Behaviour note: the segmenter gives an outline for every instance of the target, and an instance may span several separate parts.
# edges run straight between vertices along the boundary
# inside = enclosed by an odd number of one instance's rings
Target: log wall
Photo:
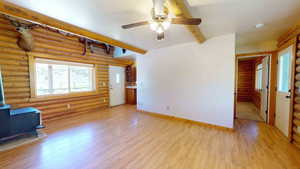
[[[292,110],[293,108],[292,119],[292,138],[291,138],[293,143],[300,148],[300,33],[297,37],[296,48],[296,57],[294,65],[294,81],[293,79],[294,83],[292,89],[294,91],[292,94],[293,101],[293,105]]]
[[[98,109],[104,107],[109,107],[108,69],[109,65],[124,66],[132,64],[132,61],[128,60],[118,59],[113,58],[112,55],[107,55],[104,50],[100,49],[96,50],[93,54],[88,51],[86,56],[82,56],[84,45],[78,41],[77,37],[66,36],[43,28],[35,28],[31,31],[35,40],[35,48],[32,52],[26,53],[17,46],[16,42],[19,35],[9,21],[2,17],[0,17],[0,65],[2,72],[5,96],[7,104],[11,104],[13,108],[17,108],[31,106],[35,107],[41,110],[43,119],[50,119],[59,116],[75,113],[83,113],[94,109]],[[96,64],[96,76],[97,82],[96,86],[99,91],[97,94],[85,96],[84,95],[80,96],[48,100],[34,100],[30,98],[30,82],[28,58],[29,55],[38,56],[46,55],[64,58],[69,61],[74,59],[78,62],[82,61],[84,62],[88,61]],[[67,107],[69,103],[70,108]]]
[[[252,96],[254,91],[255,77],[255,73],[254,60],[240,60],[238,63],[238,82],[237,101],[240,102],[252,102]]]
[[[237,101],[242,102],[253,102],[258,109],[260,109],[261,101],[261,93],[255,89],[255,83],[256,69],[257,65],[261,64],[262,62],[263,57],[257,57],[259,58],[255,58],[247,60],[240,60],[238,64],[238,86],[237,97]]]

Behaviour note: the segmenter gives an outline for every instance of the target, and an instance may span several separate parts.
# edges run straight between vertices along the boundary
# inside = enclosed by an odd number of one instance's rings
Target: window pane
[[[262,70],[261,68],[258,72],[258,89],[262,89]]]
[[[116,73],[116,83],[119,84],[120,82],[120,74],[118,73]]]
[[[257,65],[256,69],[255,84],[255,89],[259,90],[262,89],[262,64],[258,64],[260,65]]]
[[[92,68],[85,67],[71,66],[70,67],[70,81],[71,91],[74,92],[89,91],[93,90],[93,86],[92,81],[93,83],[92,74]]]
[[[49,66],[50,65],[46,64],[37,63],[36,66],[36,85],[37,95],[45,95],[50,94],[49,76]]]
[[[287,53],[286,54],[279,57],[279,73],[278,90],[282,92],[288,92],[289,88],[289,82],[290,66],[290,55],[291,54]]]
[[[68,66],[64,65],[52,65],[52,79],[53,77],[52,84],[53,87],[52,94],[62,94],[67,93],[69,92],[68,81]]]
[[[93,91],[95,86],[94,83],[94,66],[89,64],[84,64],[69,62],[57,61],[53,60],[41,59],[36,59],[36,87],[37,95],[65,94],[73,92]]]

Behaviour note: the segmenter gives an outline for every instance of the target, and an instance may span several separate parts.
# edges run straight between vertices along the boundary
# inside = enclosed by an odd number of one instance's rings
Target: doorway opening
[[[257,56],[245,56],[237,58],[236,75],[237,79],[236,84],[236,95],[235,114],[235,118],[240,119],[251,120],[268,123],[268,115],[269,99],[270,67],[270,55],[261,55]]]

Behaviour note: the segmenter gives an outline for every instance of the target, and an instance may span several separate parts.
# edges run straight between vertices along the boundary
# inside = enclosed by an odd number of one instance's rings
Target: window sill
[[[29,100],[30,102],[41,101],[53,100],[58,99],[72,98],[74,97],[91,96],[99,94],[97,91],[92,91],[90,92],[81,92],[69,94],[55,95],[51,95],[41,96],[31,97]]]

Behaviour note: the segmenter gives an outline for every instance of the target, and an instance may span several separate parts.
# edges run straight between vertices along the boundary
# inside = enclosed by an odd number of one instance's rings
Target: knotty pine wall
[[[255,73],[254,60],[240,60],[238,63],[238,82],[237,101],[240,102],[250,102],[252,101],[252,97],[254,90],[255,77]]]
[[[238,63],[238,86],[237,97],[237,101],[242,102],[253,102],[258,109],[260,109],[261,100],[261,96],[260,91],[255,90],[255,80],[256,66],[262,62],[263,57],[259,57],[257,58],[245,60],[240,60]]]
[[[83,44],[79,43],[76,37],[65,36],[58,33],[41,28],[36,28],[32,31],[35,41],[35,50],[29,53],[36,56],[47,54],[61,57],[62,58],[73,58],[79,61],[83,60],[84,61],[89,60],[96,64],[96,73],[97,85],[96,85],[100,92],[98,94],[87,96],[79,96],[70,98],[39,101],[32,101],[30,98],[30,83],[29,79],[28,54],[19,48],[16,43],[19,33],[15,31],[14,27],[10,25],[9,21],[2,17],[0,17],[0,64],[2,71],[6,103],[11,104],[13,108],[17,108],[31,106],[35,107],[41,110],[43,119],[48,119],[59,116],[74,113],[83,113],[94,109],[98,109],[104,107],[108,107],[109,103],[109,97],[108,78],[109,80],[108,69],[108,65],[126,66],[132,64],[132,61],[128,60],[114,59],[111,55],[107,55],[102,49],[97,51],[93,54],[88,52],[86,56],[82,56],[83,48]],[[67,104],[70,104],[70,109],[67,108]]]

